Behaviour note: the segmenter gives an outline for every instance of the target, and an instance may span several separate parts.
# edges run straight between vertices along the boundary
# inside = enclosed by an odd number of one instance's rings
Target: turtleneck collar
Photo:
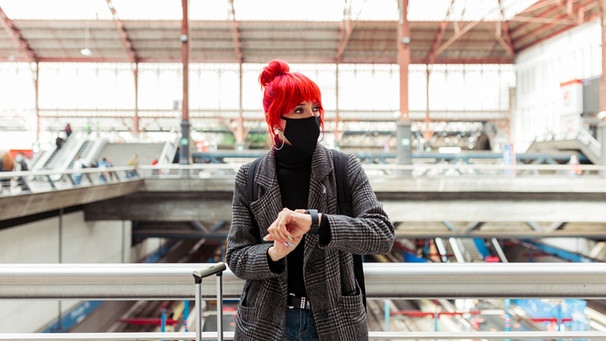
[[[275,157],[278,164],[283,167],[294,168],[302,167],[311,165],[312,155],[306,153],[300,150],[296,149],[286,144],[280,149],[275,151]]]

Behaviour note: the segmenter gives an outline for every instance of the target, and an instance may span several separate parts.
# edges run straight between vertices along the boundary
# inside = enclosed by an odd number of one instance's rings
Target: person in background
[[[351,154],[346,154],[348,178],[353,199],[353,216],[338,215],[337,191],[332,151],[318,143],[324,117],[320,89],[313,81],[301,73],[290,72],[287,62],[273,59],[263,70],[258,79],[264,91],[263,104],[268,130],[273,142],[273,148],[260,159],[254,182],[258,187],[258,198],[249,205],[247,183],[250,164],[243,165],[236,174],[232,207],[232,222],[227,238],[226,261],[231,271],[245,282],[237,310],[234,340],[352,340],[359,341],[368,340],[368,326],[363,296],[354,275],[353,254],[389,253],[395,238],[394,227],[374,193],[359,161]]]
[[[83,161],[81,155],[78,155],[76,159],[73,164],[73,169],[76,170],[80,170],[84,168],[85,168],[84,162]],[[74,183],[78,187],[81,183],[83,173],[73,173],[73,177]]]
[[[152,175],[156,176],[160,174],[160,173],[159,169],[155,167],[156,165],[157,166],[159,161],[156,159],[155,158],[152,162],[152,166],[154,166],[154,168],[152,171]]]
[[[132,166],[136,168],[133,170],[128,170],[127,173],[127,178],[132,178],[137,176],[137,172],[136,167],[138,167],[138,155],[136,154],[134,154],[132,158],[128,161],[127,166]]]
[[[107,183],[108,176],[108,172],[106,171],[110,166],[105,157],[103,157],[97,164],[98,168],[102,171],[99,174],[98,178],[100,183]]]
[[[64,129],[66,135],[66,139],[68,139],[72,133],[71,123],[67,123]]]
[[[114,181],[114,178],[116,177],[115,181],[116,179],[117,181],[117,175],[115,175],[113,171],[109,170],[107,173],[109,180],[110,181]],[[113,162],[112,164],[111,160],[107,157],[102,158],[105,160],[108,169],[112,167],[113,167]]]
[[[570,157],[568,164],[572,167],[570,172],[571,176],[576,177],[581,175],[582,171],[579,160],[576,154],[572,154]]]
[[[56,149],[58,150],[62,147],[65,142],[65,139],[58,135],[55,140]]]
[[[1,156],[0,162],[0,172],[10,172],[14,171],[15,167],[15,162],[13,158],[8,151]],[[4,178],[0,179],[1,187],[0,192],[8,191],[10,194],[11,179],[9,176]]]
[[[482,131],[477,138],[476,145],[475,143],[474,150],[484,150],[488,151],[492,150],[490,139],[486,132]]]
[[[26,162],[24,154],[22,152],[18,152],[15,158],[16,164],[16,170],[19,171],[28,171],[29,169],[27,162]],[[24,193],[25,192],[31,192],[31,190],[24,176],[19,176],[18,179],[18,185]]]
[[[85,130],[87,135],[90,135],[92,132],[92,122],[89,120],[88,120],[85,125]]]

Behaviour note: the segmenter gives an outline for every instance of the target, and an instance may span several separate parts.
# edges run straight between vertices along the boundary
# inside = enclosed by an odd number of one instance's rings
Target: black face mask
[[[313,154],[317,144],[318,138],[320,134],[319,124],[320,116],[314,116],[303,119],[293,119],[282,116],[281,118],[285,120],[286,124],[284,132],[285,136],[292,145],[293,148],[300,150],[310,155]]]

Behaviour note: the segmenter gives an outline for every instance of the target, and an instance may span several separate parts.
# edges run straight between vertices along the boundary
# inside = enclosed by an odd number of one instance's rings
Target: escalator
[[[483,239],[473,238],[459,238],[455,240],[459,245],[465,261],[468,262],[483,262],[485,258],[484,254],[480,252],[480,248],[478,247],[478,243],[483,243]]]
[[[456,258],[454,254],[454,252],[451,245],[449,241],[442,238],[435,238],[434,240],[437,251],[438,254],[441,262],[444,263],[456,262]]]
[[[558,151],[562,151],[574,153],[578,152],[585,156],[587,160],[593,164],[600,164],[601,150],[601,144],[585,129],[581,127],[578,132],[564,136],[551,136],[547,138],[539,139],[535,139],[527,149],[527,153],[533,152],[540,153]]]

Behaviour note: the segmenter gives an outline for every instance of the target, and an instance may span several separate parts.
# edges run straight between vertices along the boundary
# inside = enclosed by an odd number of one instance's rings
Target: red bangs
[[[280,116],[293,110],[296,106],[305,101],[310,101],[318,104],[320,108],[321,121],[323,121],[323,116],[324,112],[321,101],[321,92],[317,84],[306,76],[297,72],[293,72],[276,77],[268,87],[266,87],[264,97],[264,108],[266,111],[266,120],[268,123],[270,132],[272,132],[272,127],[279,125]]]
[[[315,102],[321,106],[321,93],[319,87],[311,80],[307,77],[299,73],[291,73],[290,77],[286,76],[282,78],[281,94],[277,94],[274,86],[274,104],[280,103],[279,107],[283,110],[282,114],[292,110],[302,102],[307,101]]]

